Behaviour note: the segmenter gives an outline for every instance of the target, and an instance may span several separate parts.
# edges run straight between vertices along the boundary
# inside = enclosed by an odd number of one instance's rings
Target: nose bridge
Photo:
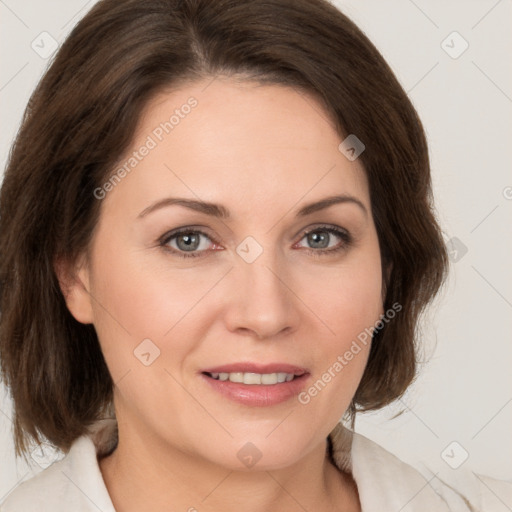
[[[286,285],[288,272],[278,250],[271,246],[264,246],[251,237],[247,237],[237,248],[238,259],[236,265],[234,276],[236,286],[238,291],[234,293],[231,305],[233,316],[232,328],[241,328],[251,330],[260,337],[268,337],[277,334],[287,328],[293,328],[297,318],[292,294]]]
[[[268,254],[265,256],[260,256],[258,260],[250,264],[240,264],[240,276],[246,286],[247,295],[252,295],[261,299],[265,299],[269,302],[283,302],[288,291],[283,283],[285,276],[281,275],[285,266],[277,264],[275,255]]]

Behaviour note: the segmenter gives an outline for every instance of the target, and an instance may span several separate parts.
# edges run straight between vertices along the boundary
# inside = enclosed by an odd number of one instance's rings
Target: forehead
[[[282,207],[298,203],[303,196],[306,202],[337,193],[354,194],[370,209],[366,174],[358,160],[350,161],[337,149],[343,139],[336,131],[327,113],[313,97],[293,88],[281,85],[264,85],[224,78],[191,83],[177,90],[160,93],[147,104],[142,114],[131,146],[117,166],[125,165],[131,157],[138,159],[127,177],[109,195],[110,202],[133,196],[131,203],[143,207],[142,198],[153,200],[166,195],[183,195],[208,201],[230,204],[230,209],[247,215],[256,210],[267,211],[274,205]],[[136,158],[133,152],[143,152],[145,156]]]

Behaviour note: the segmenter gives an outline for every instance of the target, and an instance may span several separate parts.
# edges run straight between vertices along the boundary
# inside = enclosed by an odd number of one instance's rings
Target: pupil
[[[182,249],[189,251],[197,248],[198,237],[195,235],[186,234],[178,237],[177,242],[178,246]],[[180,241],[184,241],[186,245],[182,247],[180,247]]]
[[[327,241],[327,237],[326,232],[321,232],[319,233],[324,233],[319,235],[318,232],[314,233],[310,234],[310,242],[314,244],[320,244],[315,247],[321,246],[319,247],[324,248],[328,246],[324,243]]]

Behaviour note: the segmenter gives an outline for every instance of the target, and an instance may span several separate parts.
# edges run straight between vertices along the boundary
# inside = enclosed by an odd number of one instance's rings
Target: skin
[[[119,445],[112,455],[100,460],[100,470],[118,512],[178,510],[223,511],[361,510],[351,477],[339,471],[326,457],[326,437],[346,411],[362,377],[369,353],[369,343],[305,406],[295,398],[268,407],[251,407],[231,401],[210,388],[199,375],[202,369],[232,362],[285,362],[307,368],[310,374],[307,386],[318,380],[364,329],[373,326],[383,312],[383,288],[379,244],[372,216],[368,183],[360,161],[350,161],[337,149],[342,139],[315,98],[285,86],[257,84],[219,77],[157,95],[146,107],[128,154],[141,147],[155,128],[193,95],[199,103],[102,201],[100,219],[91,242],[90,257],[83,256],[68,274],[58,271],[68,306],[77,321],[94,324],[115,385],[114,400],[119,427]],[[139,214],[154,203],[171,195],[220,203],[231,211],[231,219],[220,219],[177,205],[160,208],[138,219]],[[177,254],[186,244],[175,238],[164,247],[158,240],[173,229],[190,226],[208,233],[200,238],[199,257],[181,258]],[[339,203],[301,218],[294,214],[301,206],[337,194],[348,194],[360,200],[367,212],[352,202]],[[246,262],[235,250],[248,235],[254,238],[264,251],[253,263]],[[160,356],[146,367],[133,352],[147,337],[160,349]],[[261,452],[261,459],[250,470],[241,463],[236,453],[249,441]],[[322,249],[303,234],[308,228],[327,238],[327,248],[342,246],[340,251],[314,256]],[[352,244],[322,230],[322,223],[340,227],[352,234]]]

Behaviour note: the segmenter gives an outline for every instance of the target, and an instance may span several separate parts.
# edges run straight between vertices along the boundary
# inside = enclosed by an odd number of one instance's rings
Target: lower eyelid
[[[320,254],[325,253],[334,252],[339,249],[347,248],[352,242],[352,238],[350,234],[346,231],[341,229],[330,227],[320,227],[308,231],[304,233],[299,241],[301,241],[308,235],[315,232],[327,232],[331,235],[338,237],[341,241],[338,245],[329,248],[317,249],[305,247],[304,249],[311,252]]]
[[[329,226],[320,226],[303,232],[301,237],[297,243],[303,240],[308,234],[320,231],[325,231],[332,235],[336,236],[341,239],[341,243],[336,246],[329,248],[318,249],[305,247],[301,248],[305,251],[319,255],[332,253],[348,247],[352,242],[352,237],[347,231],[340,228],[336,228]],[[208,239],[213,245],[220,246],[218,242],[208,234],[198,230],[191,229],[189,230],[183,230],[165,236],[161,239],[160,244],[167,251],[175,254],[179,257],[200,257],[210,252],[216,252],[220,249],[208,249],[197,251],[192,251],[188,252],[173,248],[168,246],[171,240],[176,239],[179,235],[192,233],[200,235]]]
[[[208,252],[208,249],[199,251],[192,251],[188,252],[173,248],[168,246],[172,240],[174,240],[181,235],[186,234],[196,234],[208,239],[213,245],[218,245],[216,241],[210,236],[208,234],[201,231],[191,229],[189,230],[184,230],[180,231],[164,236],[159,242],[162,247],[167,250],[174,253],[178,253],[180,255],[193,256]]]

